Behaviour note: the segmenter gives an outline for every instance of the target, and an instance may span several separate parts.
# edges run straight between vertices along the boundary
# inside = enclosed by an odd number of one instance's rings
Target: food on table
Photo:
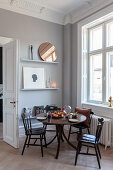
[[[64,113],[59,111],[54,111],[56,112],[52,113],[52,117],[59,118],[59,117],[63,117]]]
[[[53,118],[60,118],[64,116],[64,113],[61,111],[54,111],[54,113],[51,113]],[[77,112],[75,113],[69,113],[71,114],[67,113],[65,114],[66,118],[77,119]]]
[[[69,115],[67,113],[66,115],[67,119]]]
[[[59,116],[55,113],[52,113],[52,117],[57,117]]]
[[[70,113],[70,118],[73,119],[77,119],[77,112],[73,113]]]

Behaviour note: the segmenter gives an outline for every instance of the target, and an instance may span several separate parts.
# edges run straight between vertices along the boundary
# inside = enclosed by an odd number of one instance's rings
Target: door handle
[[[17,107],[16,106],[16,102],[14,101],[9,103],[13,104],[13,108]]]
[[[10,102],[11,104],[15,104],[17,102],[13,101],[15,102]]]

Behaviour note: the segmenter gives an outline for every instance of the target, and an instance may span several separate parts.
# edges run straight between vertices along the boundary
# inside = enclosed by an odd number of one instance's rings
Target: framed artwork
[[[23,88],[26,89],[32,89],[45,88],[45,75],[44,68],[32,67],[23,67]]]
[[[39,114],[44,113],[44,106],[34,106],[34,115],[37,116]]]

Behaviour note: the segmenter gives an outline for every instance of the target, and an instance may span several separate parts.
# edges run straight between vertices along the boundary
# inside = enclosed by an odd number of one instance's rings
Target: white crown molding
[[[48,21],[59,24],[64,25],[68,24],[69,23],[73,24],[73,23],[77,22],[99,10],[113,2],[113,0],[101,0],[97,1],[91,5],[91,3],[88,3],[84,6],[75,11],[73,11],[68,14],[64,15],[64,14],[54,10],[54,9],[42,6],[40,2],[39,4],[38,1],[34,0],[0,0],[0,8],[4,9],[18,13],[37,18]]]
[[[113,0],[103,0],[105,1],[100,2],[102,1],[98,1],[98,2],[93,4],[93,5],[89,7],[87,4],[87,6],[80,9],[79,10],[72,13],[71,12],[72,16],[72,24],[81,20],[91,15],[97,11],[99,11],[100,9],[100,12],[103,8],[107,8],[109,6],[110,9],[110,4],[113,3]]]
[[[8,0],[0,0],[0,8],[4,9],[18,13],[30,16],[44,20],[59,24],[63,25],[63,21],[64,15],[62,14],[47,8],[39,5],[37,2],[33,1],[33,2],[30,0],[12,0],[14,1]]]
[[[64,16],[63,21],[63,25],[70,24],[72,23],[72,15],[70,14],[68,14]]]

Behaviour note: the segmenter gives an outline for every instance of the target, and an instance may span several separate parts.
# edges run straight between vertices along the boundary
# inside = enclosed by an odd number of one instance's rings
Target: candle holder
[[[109,107],[112,107],[112,103],[113,101],[111,95],[108,100],[109,103],[110,101]]]
[[[56,82],[51,82],[51,88],[56,88]]]

